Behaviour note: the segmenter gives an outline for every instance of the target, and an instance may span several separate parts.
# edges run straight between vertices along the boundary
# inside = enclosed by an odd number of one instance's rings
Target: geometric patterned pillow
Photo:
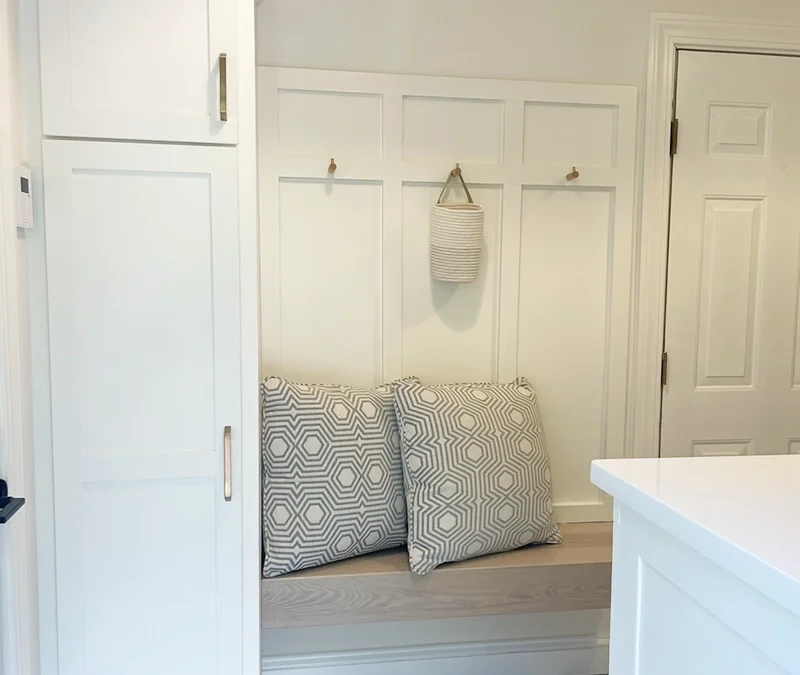
[[[348,386],[299,384],[277,377],[269,377],[262,385],[262,460],[264,560],[263,575],[268,577],[404,544],[407,534],[399,438],[390,385],[368,390]]]
[[[561,543],[561,534],[552,519],[551,475],[536,396],[527,380],[520,378],[510,384],[464,384],[427,386],[417,383],[397,383],[394,388],[394,399],[402,441],[404,475],[408,516],[408,545],[411,570],[419,574],[426,574],[441,564],[512,549],[533,543]]]

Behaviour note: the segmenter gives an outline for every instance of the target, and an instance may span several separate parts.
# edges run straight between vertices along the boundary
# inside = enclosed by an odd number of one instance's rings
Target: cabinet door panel
[[[228,121],[220,120],[220,53],[226,53],[227,101],[235,101],[235,80],[232,60],[236,58],[235,4],[225,0],[40,0],[40,37],[44,134],[54,136],[223,143],[235,143],[237,136],[235,113],[228,102]]]
[[[46,231],[50,343],[59,658],[61,675],[136,675],[147,672],[216,675],[241,672],[242,649],[241,430],[240,353],[236,149],[224,148],[61,141],[45,141]],[[232,500],[224,500],[224,427],[232,426]]]

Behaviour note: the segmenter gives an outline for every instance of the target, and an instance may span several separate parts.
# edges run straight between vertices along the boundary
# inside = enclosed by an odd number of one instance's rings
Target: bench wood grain
[[[494,615],[601,609],[610,608],[611,550],[611,523],[577,523],[560,525],[565,541],[559,546],[537,546],[446,565],[425,576],[410,573],[406,549],[393,549],[290,574],[262,581],[262,627],[278,628]]]

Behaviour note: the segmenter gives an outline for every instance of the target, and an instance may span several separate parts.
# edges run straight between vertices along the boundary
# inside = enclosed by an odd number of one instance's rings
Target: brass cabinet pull
[[[231,501],[232,496],[231,475],[231,426],[225,426],[224,431],[224,497],[225,501]]]
[[[224,122],[228,120],[227,109],[227,53],[220,53],[219,58],[219,76],[220,80],[219,85],[219,110],[220,120]]]

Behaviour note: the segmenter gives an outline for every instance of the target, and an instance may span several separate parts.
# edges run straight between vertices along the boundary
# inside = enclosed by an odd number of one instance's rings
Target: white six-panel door
[[[39,0],[43,133],[50,136],[222,143],[237,143],[236,111],[230,106],[236,99],[236,64],[238,39],[235,4],[227,0],[138,0],[126,2],[106,0]],[[222,79],[226,80],[227,121],[221,120]]]
[[[241,427],[239,266],[235,149],[49,140],[44,142],[56,547],[59,675],[223,675],[241,671],[242,639]],[[231,426],[232,472],[231,501],[224,500],[224,427]]]
[[[684,52],[679,55],[677,105],[680,134],[674,169],[666,317],[667,384],[664,390],[661,456],[775,454],[800,451],[800,343],[798,339],[798,298],[800,225],[800,58],[755,55]]]

